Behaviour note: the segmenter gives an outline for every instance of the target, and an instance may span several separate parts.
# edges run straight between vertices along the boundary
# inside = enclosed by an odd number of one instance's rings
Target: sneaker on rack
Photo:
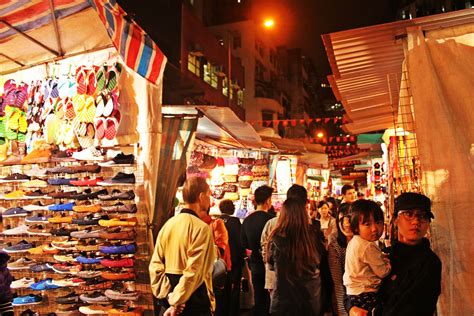
[[[52,271],[51,267],[48,264],[44,263],[39,263],[30,266],[30,270],[34,272],[39,272]]]
[[[101,166],[98,164],[91,164],[87,165],[80,165],[71,167],[72,173],[100,173],[101,171]]]
[[[26,217],[25,222],[28,223],[48,223],[48,219],[51,217],[50,215],[46,216],[40,213],[37,214],[29,217]]]
[[[31,284],[34,284],[35,282],[34,278],[24,277],[23,278],[16,280],[12,281],[11,285],[10,286],[11,289],[20,289],[29,288]]]
[[[59,191],[51,192],[47,195],[50,197],[54,199],[73,199],[75,195],[79,194],[76,192],[78,191],[69,191],[65,192],[61,190]]]
[[[26,252],[29,250],[27,249],[33,248],[33,245],[27,241],[25,240],[23,240],[14,245],[4,248],[3,251],[9,253],[15,253]]]
[[[66,254],[68,255],[62,254],[54,254],[53,257],[55,261],[63,263],[67,262],[72,263],[76,262],[76,257],[72,254]]]
[[[58,304],[75,304],[79,303],[79,295],[75,292],[71,292],[61,296],[55,298],[55,302]]]
[[[119,227],[112,227],[114,228],[109,228],[105,230],[101,230],[99,233],[99,238],[107,240],[132,240],[136,238],[136,233],[134,229],[123,229]]]
[[[36,263],[35,261],[30,259],[26,257],[22,257],[15,261],[10,263],[8,263],[7,268],[10,270],[23,270],[28,269]]]
[[[75,275],[76,274],[83,269],[81,264],[59,263],[56,264],[54,264],[50,267],[56,272],[62,274],[71,274]]]
[[[64,279],[59,279],[53,280],[53,284],[57,285],[59,287],[76,287],[80,286],[86,282],[83,279],[79,278],[66,278]]]
[[[9,200],[24,199],[25,197],[25,192],[22,190],[17,190],[13,191],[3,195],[3,197],[5,200]]]
[[[127,155],[121,152],[120,153],[116,155],[112,158],[104,162],[98,164],[104,167],[109,167],[118,166],[131,165],[133,164],[135,159],[133,154],[131,154]]]
[[[51,234],[55,236],[71,236],[72,233],[77,231],[77,228],[67,227],[62,227],[58,229],[53,229],[51,230]]]
[[[70,240],[65,240],[63,241],[52,241],[51,244],[54,248],[61,250],[67,250],[65,251],[72,250],[76,250],[75,248],[78,243],[78,241]]]
[[[93,178],[95,179],[88,177],[83,178],[85,179],[79,180],[70,181],[70,184],[74,186],[97,186],[99,182],[100,182],[104,181],[102,177]]]
[[[39,167],[35,165],[34,167],[30,169],[25,171],[25,174],[30,177],[33,178],[44,178],[46,175],[46,169],[42,168],[39,168]]]
[[[134,301],[138,300],[139,296],[137,292],[121,292],[110,289],[107,289],[104,294],[105,294],[106,297],[112,300],[117,300]]]
[[[100,271],[90,270],[86,270],[84,271],[80,271],[77,273],[77,277],[87,279],[96,278],[100,276],[101,276],[102,272]]]
[[[98,199],[106,201],[121,200],[132,200],[135,198],[135,194],[133,190],[130,190],[125,192],[121,192],[120,190],[115,189],[109,194],[98,195]]]
[[[141,307],[132,307],[126,306],[122,308],[114,308],[109,310],[107,315],[110,316],[141,316],[143,313],[143,308]]]
[[[45,279],[40,281],[32,284],[30,286],[31,289],[36,290],[42,291],[47,290],[51,290],[59,288],[57,285],[52,284],[52,278],[47,278]]]
[[[86,228],[86,229],[79,231],[71,232],[70,235],[71,237],[79,239],[95,238],[99,238],[101,230],[94,230],[90,228]]]
[[[41,295],[27,294],[29,295],[21,296],[20,296],[13,298],[12,305],[15,306],[33,305],[37,304],[41,304],[43,299]]]
[[[118,172],[114,177],[108,180],[98,182],[97,185],[107,186],[120,185],[128,185],[135,184],[135,175],[132,173],[128,173]]]
[[[27,228],[29,228],[25,225],[20,225],[20,226],[5,230],[1,233],[4,235],[26,235],[27,233]]]
[[[137,251],[137,247],[135,243],[131,243],[131,244],[122,245],[122,244],[113,245],[105,246],[107,245],[101,246],[100,245],[99,250],[101,253],[108,254],[133,254]]]
[[[2,217],[8,218],[11,217],[24,217],[28,215],[32,212],[30,211],[28,211],[20,207],[16,207],[8,209],[2,213]]]
[[[102,211],[107,212],[129,213],[135,213],[137,212],[137,208],[136,204],[125,204],[121,202],[119,202],[113,205],[102,206],[101,209]]]
[[[48,210],[51,211],[72,211],[75,204],[74,202],[69,202],[71,203],[61,203],[48,206]]]
[[[82,264],[100,264],[103,257],[88,256],[82,255],[80,256],[75,258],[76,262],[78,262]]]
[[[16,173],[14,173],[10,175],[3,178],[0,178],[0,182],[25,182],[30,180],[30,177],[24,174]]]
[[[38,225],[33,225],[28,227],[27,232],[29,235],[44,236],[51,236],[51,230],[47,228],[46,229],[43,225],[37,224]]]
[[[127,218],[121,219],[117,218],[113,218],[109,220],[107,220],[103,219],[99,220],[99,225],[102,226],[107,227],[126,226],[134,226],[138,223],[137,222],[136,218]]]
[[[93,304],[108,304],[111,302],[109,298],[104,295],[103,293],[97,291],[89,294],[84,294],[80,295],[80,300],[86,303]]]
[[[53,185],[70,185],[71,181],[74,181],[78,179],[76,178],[52,178],[47,180],[48,184]]]
[[[75,152],[72,154],[72,158],[79,160],[96,161],[102,161],[105,159],[104,158],[101,151],[94,147],[89,147],[79,152]]]
[[[38,179],[34,179],[26,182],[21,183],[21,187],[26,188],[44,188],[48,186],[48,184],[46,181]]]
[[[87,306],[83,306],[79,307],[79,311],[83,314],[88,315],[107,315],[109,310],[110,310],[114,307],[111,305],[104,306],[102,305],[89,305]]]
[[[27,210],[28,211],[48,211],[49,209],[49,205],[44,205],[43,203],[39,202],[31,204],[24,206],[23,205],[23,209]]]
[[[100,264],[106,267],[112,268],[127,267],[133,267],[134,265],[134,260],[131,258],[123,258],[121,259],[114,260],[112,259],[104,259],[100,260]]]
[[[21,161],[23,163],[39,163],[48,162],[51,156],[51,151],[48,149],[34,149],[34,150],[27,154]]]

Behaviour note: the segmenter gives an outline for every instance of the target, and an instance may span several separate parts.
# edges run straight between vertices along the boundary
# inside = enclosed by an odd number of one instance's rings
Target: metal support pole
[[[56,37],[58,52],[59,52],[59,56],[63,56],[64,54],[62,47],[61,42],[58,25],[57,20],[55,14],[55,12],[53,0],[49,0],[50,6],[51,15],[54,28]]]

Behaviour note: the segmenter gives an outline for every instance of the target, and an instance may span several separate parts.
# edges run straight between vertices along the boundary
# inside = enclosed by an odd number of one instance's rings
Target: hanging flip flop
[[[85,94],[87,90],[87,74],[84,68],[80,67],[79,67],[77,72],[76,75],[77,90],[77,94]]]
[[[110,117],[106,119],[106,123],[105,138],[109,140],[111,140],[115,138],[117,134],[119,124],[117,120],[116,119],[112,117],[111,119]]]
[[[69,121],[73,120],[76,116],[76,112],[75,112],[73,103],[71,99],[68,99],[65,106],[65,116],[66,120],[70,120]]]
[[[3,97],[5,105],[15,105],[16,103],[16,96],[17,86],[14,80],[13,79],[9,79],[4,85],[4,95]]]
[[[76,136],[75,135],[73,127],[71,123],[67,123],[65,124],[64,125],[64,144],[68,147],[73,143]]]
[[[80,144],[82,148],[88,148],[93,146],[94,144],[95,129],[93,124],[89,123],[87,123],[85,128],[86,130],[85,134],[82,136],[78,137],[79,144]]]
[[[98,69],[96,77],[97,78],[96,93],[98,94],[104,90],[106,83],[106,75],[107,77],[106,67],[104,66],[102,66]]]
[[[94,69],[90,69],[88,74],[87,77],[87,83],[86,94],[91,95],[92,95],[95,93],[97,86],[97,82],[96,75]]]
[[[97,139],[102,140],[105,136],[106,126],[106,122],[104,118],[101,117],[96,119],[95,126]]]
[[[62,99],[66,99],[69,95],[69,80],[66,78],[61,78],[58,82],[58,87],[59,97]]]
[[[21,133],[26,133],[28,129],[28,125],[25,112],[24,111],[20,111],[20,116],[18,122],[18,127],[19,125],[18,131]]]
[[[105,98],[103,94],[100,94],[96,97],[95,102],[96,106],[96,110],[95,117],[101,117],[103,114],[105,106]]]
[[[57,131],[57,119],[55,115],[53,114],[49,114],[46,118],[44,125],[44,137],[46,142],[50,144],[54,144]]]
[[[107,73],[107,79],[106,88],[108,92],[114,91],[117,88],[119,76],[120,76],[122,68],[120,64],[118,63],[114,66],[110,67]]]
[[[79,120],[83,121],[84,111],[86,103],[86,99],[84,95],[75,95],[77,96],[73,97],[72,101],[74,105],[74,109],[77,117]]]
[[[58,82],[57,79],[53,79],[49,82],[50,88],[50,97],[54,99],[58,98],[59,96]]]
[[[69,98],[73,98],[76,95],[77,91],[77,83],[74,79],[70,78],[68,78],[68,96]]]
[[[82,121],[92,123],[96,114],[96,108],[94,98],[90,96],[88,96],[87,98],[86,96],[85,106],[83,112]]]
[[[65,104],[65,100],[61,99],[57,99],[59,100],[56,105],[55,113],[59,120],[60,118],[60,120],[64,119]]]
[[[27,99],[28,95],[28,86],[26,83],[22,83],[24,84],[19,85],[16,91],[16,97],[15,106],[18,108],[22,109]]]

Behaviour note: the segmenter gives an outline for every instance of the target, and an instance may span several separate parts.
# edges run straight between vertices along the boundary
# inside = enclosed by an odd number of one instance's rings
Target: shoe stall
[[[152,252],[150,226],[152,220],[157,182],[158,159],[151,154],[160,151],[161,129],[161,80],[166,58],[141,28],[132,21],[125,19],[125,13],[113,0],[36,1],[12,1],[3,7],[0,16],[0,201],[1,218],[0,249],[10,256],[8,268],[14,279],[11,285],[15,314],[20,315],[99,315],[153,315],[153,301],[149,284],[148,265]]]

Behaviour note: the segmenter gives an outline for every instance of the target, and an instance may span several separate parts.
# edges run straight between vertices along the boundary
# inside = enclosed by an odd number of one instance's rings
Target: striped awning
[[[384,24],[338,32],[322,35],[323,41],[332,72],[328,79],[334,94],[344,107],[347,118],[351,123],[343,125],[348,132],[357,134],[387,129],[393,127],[396,120],[399,102],[400,86],[403,79],[404,43],[408,28],[414,27],[426,31],[474,22],[474,10],[467,9],[458,11]]]
[[[7,74],[25,68],[67,57],[102,49],[114,45],[126,64],[131,68],[154,84],[160,83],[166,62],[166,58],[158,47],[144,31],[137,24],[126,17],[126,12],[119,6],[115,0],[0,0],[0,74]]]

